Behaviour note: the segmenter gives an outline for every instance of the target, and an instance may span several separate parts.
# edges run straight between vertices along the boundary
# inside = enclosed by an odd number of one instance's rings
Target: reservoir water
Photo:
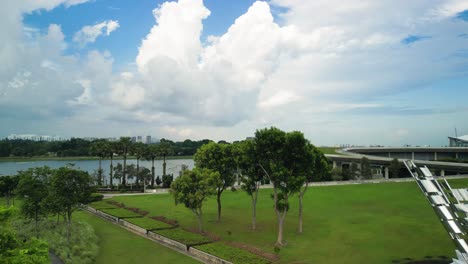
[[[0,176],[5,175],[15,175],[18,171],[36,167],[47,166],[53,168],[57,168],[65,166],[69,164],[74,164],[74,167],[88,172],[91,174],[98,170],[99,160],[42,160],[40,161],[14,162],[0,162]],[[187,165],[190,170],[194,167],[194,163],[193,159],[172,159],[170,160],[166,160],[166,174],[174,174],[174,178],[178,176],[181,169],[182,165]],[[103,174],[105,177],[104,181],[106,182],[109,174],[110,160],[103,160],[102,163]],[[162,175],[162,168],[163,160],[155,160],[155,176]],[[143,166],[151,170],[151,161],[140,160],[140,166]],[[136,159],[127,160],[127,164],[136,164]],[[113,165],[116,166],[118,162],[123,164],[123,160],[113,160]]]

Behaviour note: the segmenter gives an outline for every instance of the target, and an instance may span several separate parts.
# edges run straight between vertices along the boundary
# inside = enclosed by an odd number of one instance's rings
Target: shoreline
[[[76,157],[0,157],[0,163],[3,162],[22,162],[43,161],[65,161],[88,160],[99,160],[99,158],[98,157],[90,156],[80,156]],[[192,159],[193,159],[193,156],[167,156],[166,159],[167,160]],[[121,156],[115,156],[113,160],[121,160],[124,158]],[[136,160],[136,157],[132,156],[128,156],[126,160]],[[158,157],[154,160],[162,160],[162,157]],[[108,158],[104,159],[101,160],[107,160],[111,160]],[[146,160],[144,159],[139,159],[142,160]]]

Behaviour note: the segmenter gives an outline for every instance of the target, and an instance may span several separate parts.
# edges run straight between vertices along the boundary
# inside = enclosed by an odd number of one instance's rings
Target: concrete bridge
[[[347,167],[352,163],[356,163],[359,167],[362,157],[368,157],[374,176],[378,178],[380,177],[389,178],[389,166],[392,160],[396,158],[400,161],[401,167],[404,168],[403,161],[412,159],[416,165],[426,166],[430,169],[438,172],[439,176],[451,175],[468,174],[468,163],[462,163],[441,161],[441,159],[468,159],[468,148],[459,147],[433,148],[410,147],[406,148],[386,147],[374,147],[372,148],[354,148],[344,149],[340,151],[341,155],[329,154],[325,156],[333,162],[333,167]]]

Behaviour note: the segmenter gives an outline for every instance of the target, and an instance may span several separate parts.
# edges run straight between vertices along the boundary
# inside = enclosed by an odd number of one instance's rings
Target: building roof
[[[453,139],[458,139],[463,141],[467,141],[468,143],[468,135],[463,135],[465,136],[455,137],[449,137]]]

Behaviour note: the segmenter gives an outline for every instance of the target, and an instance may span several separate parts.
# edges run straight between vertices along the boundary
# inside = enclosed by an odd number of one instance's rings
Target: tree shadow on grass
[[[448,264],[452,263],[452,262],[449,257],[445,256],[436,256],[438,257],[430,256],[425,256],[424,259],[418,260],[413,259],[408,257],[402,259],[392,260],[392,263],[397,264]]]

